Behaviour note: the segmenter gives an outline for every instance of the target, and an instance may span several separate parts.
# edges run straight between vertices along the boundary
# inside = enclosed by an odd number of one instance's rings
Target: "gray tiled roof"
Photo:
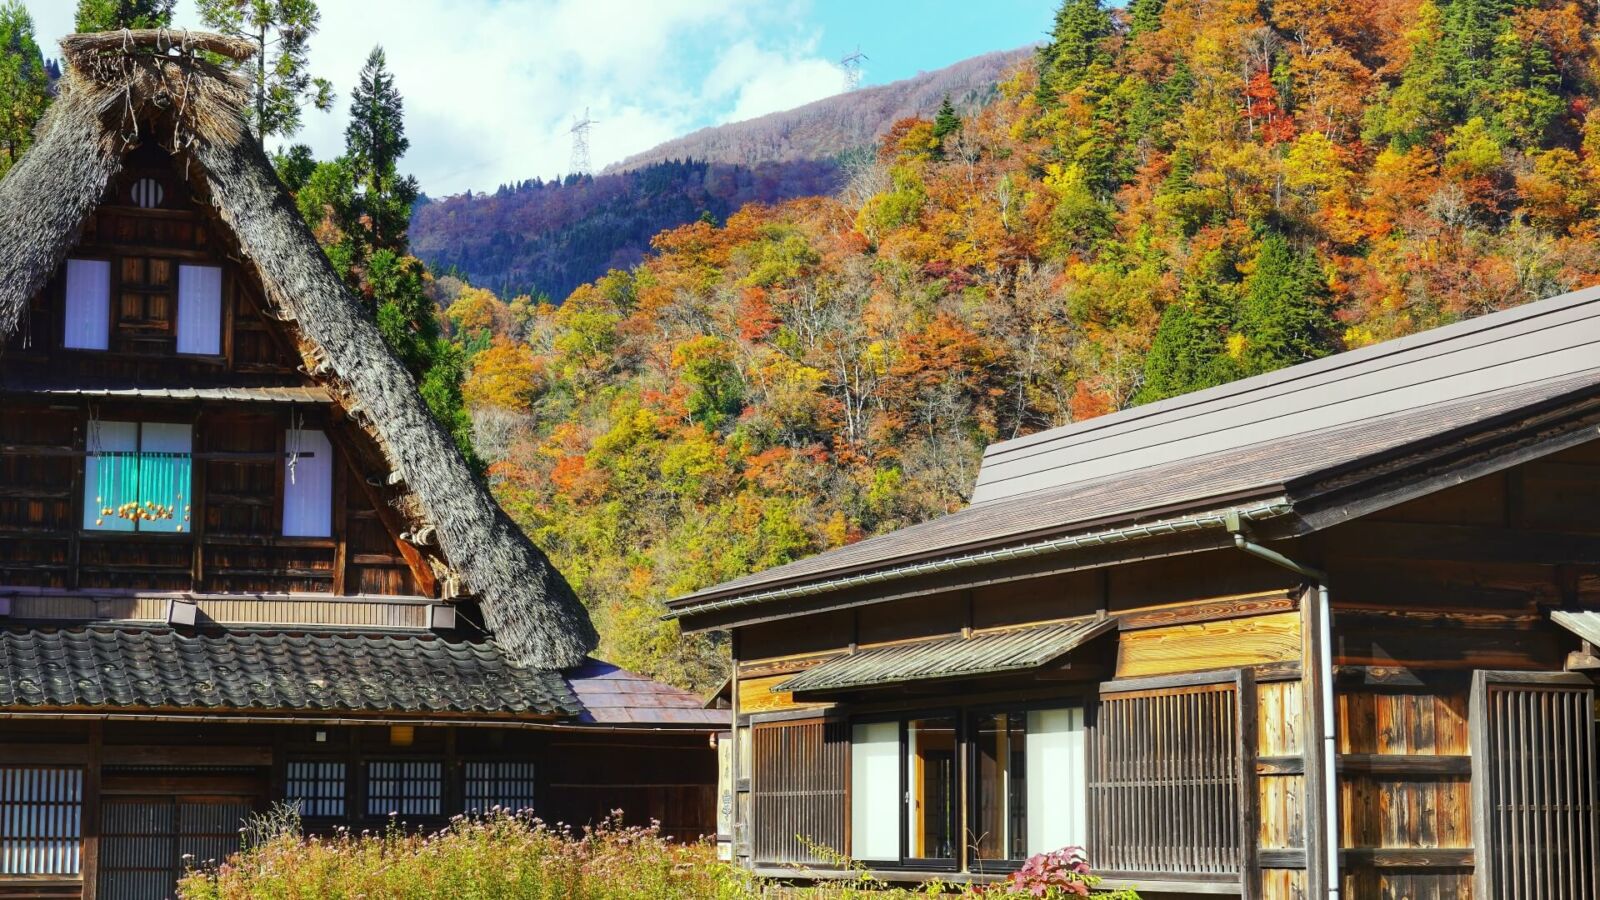
[[[774,691],[793,692],[836,690],[909,681],[981,676],[1036,669],[1057,659],[1090,640],[1116,628],[1116,619],[1095,617],[1041,625],[1003,629],[962,636],[868,648],[823,662],[773,687]]]
[[[163,627],[86,626],[73,628],[20,628],[0,630],[0,708],[55,709],[70,707],[115,708],[128,711],[303,711],[381,714],[477,714],[538,717],[577,715],[578,703],[559,673],[513,666],[493,642],[458,642],[423,636],[300,634],[261,630],[190,634]]]

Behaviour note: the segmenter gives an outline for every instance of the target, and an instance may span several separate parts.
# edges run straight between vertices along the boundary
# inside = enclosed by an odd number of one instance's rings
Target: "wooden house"
[[[1109,885],[1137,885],[1146,897],[1220,895],[1253,898],[1591,898],[1599,896],[1595,682],[1600,646],[1600,290],[1589,289],[1227,385],[989,446],[970,505],[953,514],[697,592],[671,604],[686,627],[732,632],[737,752],[734,853],[759,871],[828,867],[817,845],[845,853],[886,877],[994,878],[1036,852],[1080,844]]]
[[[590,659],[597,635],[569,585],[494,502],[425,407],[412,378],[386,348],[370,315],[331,267],[241,119],[242,87],[212,54],[244,58],[251,48],[217,36],[140,32],[67,38],[68,74],[33,146],[0,186],[0,897],[165,898],[183,866],[237,850],[241,819],[275,801],[296,801],[310,829],[440,826],[458,811],[532,807],[546,820],[583,824],[620,809],[687,838],[712,830],[716,756],[709,739],[728,719],[687,694]]]

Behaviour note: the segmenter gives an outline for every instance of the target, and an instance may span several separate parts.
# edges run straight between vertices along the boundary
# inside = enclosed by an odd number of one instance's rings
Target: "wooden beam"
[[[1475,852],[1473,848],[1354,848],[1341,851],[1341,857],[1348,863],[1377,868],[1465,868],[1474,866]],[[1493,898],[1497,894],[1482,895]]]
[[[1302,672],[1302,734],[1304,817],[1304,844],[1306,851],[1306,897],[1327,896],[1328,871],[1331,861],[1327,859],[1327,823],[1329,816],[1324,788],[1325,768],[1332,761],[1326,760],[1323,740],[1324,726],[1322,699],[1323,684],[1319,645],[1321,632],[1319,607],[1314,586],[1306,588],[1300,608]]]
[[[1600,565],[1600,543],[1590,534],[1481,526],[1365,521],[1351,528],[1330,531],[1327,536],[1327,553],[1336,558],[1380,560],[1430,560],[1473,563],[1506,563],[1548,565]]]
[[[437,581],[430,565],[417,548],[400,536],[407,530],[399,514],[366,479],[357,466],[355,449],[347,437],[337,428],[330,428],[328,435],[335,448],[344,459],[350,480],[357,485],[367,499],[404,558],[417,584],[417,593],[432,598],[437,596]]]
[[[84,793],[80,828],[82,836],[81,861],[80,869],[83,881],[82,897],[86,900],[95,900],[97,893],[101,821],[100,801],[102,785],[103,722],[91,722],[89,726],[89,737],[86,750]]]
[[[1340,754],[1338,761],[1339,771],[1343,773],[1356,773],[1407,778],[1424,777],[1472,775],[1472,757],[1467,755],[1413,755],[1391,754]]]
[[[1239,754],[1238,771],[1240,798],[1238,814],[1241,846],[1240,866],[1242,885],[1241,897],[1245,900],[1259,900],[1262,895],[1262,874],[1259,856],[1260,850],[1261,815],[1256,760],[1258,748],[1259,711],[1256,686],[1253,672],[1247,668],[1239,670],[1237,689]]]

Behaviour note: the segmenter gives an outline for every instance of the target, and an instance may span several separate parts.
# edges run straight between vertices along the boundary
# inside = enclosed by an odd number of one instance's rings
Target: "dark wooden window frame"
[[[1113,878],[1176,883],[1245,885],[1246,880],[1256,877],[1258,865],[1259,794],[1255,787],[1256,733],[1255,671],[1251,667],[1103,682],[1099,688],[1100,700],[1086,720],[1086,744],[1090,779],[1088,823],[1091,835],[1090,847],[1104,855],[1101,827],[1119,815],[1096,809],[1107,801],[1096,797],[1097,788],[1104,779],[1100,767],[1107,737],[1103,702],[1107,697],[1136,692],[1181,692],[1194,689],[1231,687],[1234,693],[1234,768],[1232,776],[1236,793],[1231,815],[1238,834],[1237,872],[1192,872],[1165,870],[1147,871],[1107,866],[1098,873]]]
[[[1472,762],[1472,829],[1475,848],[1474,887],[1480,897],[1514,896],[1528,900],[1563,900],[1600,895],[1600,752],[1594,680],[1582,673],[1475,670],[1468,710]],[[1491,769],[1501,750],[1489,719],[1495,693],[1545,695],[1574,694],[1563,711],[1554,704],[1508,703],[1502,712],[1523,719],[1523,726],[1550,725],[1554,728],[1524,727],[1516,734],[1519,756],[1541,755],[1559,760],[1554,771],[1515,767],[1516,759],[1500,772]],[[1550,831],[1574,846],[1554,848],[1541,863],[1534,864],[1513,846],[1530,840],[1529,833]],[[1573,834],[1560,812],[1587,805],[1590,812],[1586,834]],[[1509,793],[1514,810],[1499,810]],[[1533,720],[1542,713],[1546,716],[1540,723]],[[1587,777],[1577,768],[1587,766]],[[1509,840],[1498,837],[1509,830]]]
[[[229,362],[237,285],[233,266],[223,259],[176,249],[151,248],[140,250],[121,250],[112,245],[94,245],[69,255],[69,259],[105,261],[109,269],[107,297],[107,346],[103,348],[66,347],[65,343],[66,329],[66,261],[62,262],[49,293],[55,307],[52,317],[56,331],[51,340],[52,349],[66,355],[137,360],[166,359],[225,367]],[[171,266],[171,308],[174,346],[166,353],[137,352],[117,349],[121,298],[124,289],[122,265],[125,257],[166,260]],[[181,267],[185,265],[216,267],[221,270],[219,322],[219,352],[215,354],[193,354],[176,352],[177,307]],[[151,210],[128,207],[135,214],[152,214]]]

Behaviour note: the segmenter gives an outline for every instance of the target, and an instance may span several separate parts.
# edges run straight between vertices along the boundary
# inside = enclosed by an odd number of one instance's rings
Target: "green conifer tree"
[[[138,29],[170,27],[176,0],[79,0],[75,17],[75,30],[81,33],[126,29]]]
[[[1294,250],[1282,235],[1272,231],[1261,241],[1250,276],[1246,279],[1236,329],[1243,337],[1242,349],[1236,350],[1242,375],[1253,375],[1318,358],[1335,351],[1334,322],[1329,306],[1326,278],[1313,254]]]
[[[1143,404],[1226,383],[1240,376],[1239,368],[1228,352],[1228,336],[1233,316],[1235,286],[1202,279],[1189,283],[1183,296],[1164,310],[1149,352],[1144,360],[1143,383],[1133,402]]]
[[[246,65],[253,87],[254,101],[249,112],[252,128],[263,145],[268,136],[291,136],[301,128],[303,107],[308,104],[321,111],[331,110],[334,98],[331,81],[309,74],[309,39],[317,32],[320,16],[315,0],[197,0],[202,22],[210,29],[257,44],[258,54]]]
[[[1039,93],[1042,100],[1048,102],[1076,85],[1094,65],[1106,65],[1110,59],[1103,42],[1114,32],[1111,15],[1100,0],[1064,0],[1055,17],[1050,41],[1038,50]]]
[[[941,141],[947,136],[956,132],[962,128],[962,120],[947,94],[943,99],[933,124],[933,136]]]
[[[412,209],[420,189],[414,178],[397,174],[397,163],[409,147],[403,120],[403,100],[387,67],[385,54],[381,46],[375,46],[361,71],[352,96],[350,121],[346,131],[346,152],[357,187],[355,216],[365,224],[361,236],[372,249],[403,250]]]
[[[50,101],[49,82],[41,52],[35,38],[33,20],[20,0],[8,0],[0,5],[0,175],[4,174],[32,144],[35,125]]]

